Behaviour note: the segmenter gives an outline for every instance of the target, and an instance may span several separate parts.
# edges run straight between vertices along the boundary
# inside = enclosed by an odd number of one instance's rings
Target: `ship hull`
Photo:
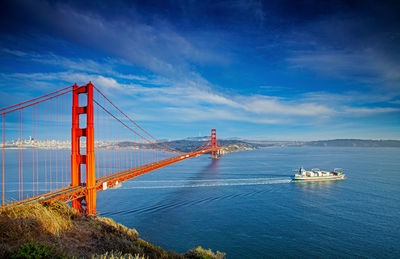
[[[341,175],[339,176],[306,176],[296,177],[296,176],[292,178],[292,180],[297,182],[304,181],[330,181],[339,180],[343,180],[345,179],[345,175]]]

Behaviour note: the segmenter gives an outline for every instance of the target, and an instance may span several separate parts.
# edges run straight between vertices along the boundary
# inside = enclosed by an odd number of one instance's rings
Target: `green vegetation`
[[[141,256],[137,254],[136,255],[128,254],[124,254],[120,252],[106,252],[105,254],[99,255],[94,255],[90,258],[95,259],[146,259],[146,257],[145,256]]]
[[[10,256],[13,259],[29,259],[50,258],[64,258],[68,256],[61,254],[55,247],[53,247],[49,246],[45,244],[38,244],[29,242],[24,244],[19,248],[19,249]]]
[[[213,259],[215,258],[222,259],[226,257],[226,254],[218,251],[216,253],[213,253],[211,249],[203,249],[201,246],[197,247],[197,248],[189,250],[185,255],[186,258],[201,259]]]
[[[67,258],[74,257],[110,259],[115,258],[184,258],[225,258],[225,254],[219,252],[215,254],[210,250],[205,250],[200,247],[191,250],[184,254],[179,254],[173,251],[167,251],[144,240],[139,238],[137,231],[116,223],[112,219],[99,217],[85,216],[81,215],[64,203],[55,202],[43,205],[37,204],[26,206],[5,207],[0,209],[0,258]]]

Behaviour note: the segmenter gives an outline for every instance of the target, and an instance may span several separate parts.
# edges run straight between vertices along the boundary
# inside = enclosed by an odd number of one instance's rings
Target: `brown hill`
[[[97,258],[217,258],[224,258],[226,254],[218,252],[214,254],[211,250],[205,250],[200,247],[190,250],[184,254],[179,254],[173,251],[167,251],[148,242],[138,237],[137,231],[116,223],[112,219],[99,217],[85,216],[79,214],[66,204],[57,202],[43,205],[38,204],[26,206],[6,207],[0,209],[0,258],[68,258],[72,257]]]

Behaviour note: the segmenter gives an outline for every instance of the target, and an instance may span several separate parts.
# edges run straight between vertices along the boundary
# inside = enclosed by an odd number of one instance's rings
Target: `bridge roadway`
[[[219,150],[220,146],[216,148],[211,148],[183,154],[175,157],[169,158],[152,163],[130,169],[99,178],[96,180],[96,184],[93,188],[97,189],[98,191],[113,187],[119,183],[123,182],[152,171],[157,169],[180,161],[206,153]],[[88,189],[85,185],[80,185],[78,186],[71,186],[67,187],[54,191],[29,198],[25,200],[8,204],[4,206],[27,205],[37,203],[56,201],[68,202],[86,196]]]

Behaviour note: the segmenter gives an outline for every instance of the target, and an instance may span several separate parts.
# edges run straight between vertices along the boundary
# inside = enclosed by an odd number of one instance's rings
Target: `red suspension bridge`
[[[168,165],[205,153],[211,152],[212,158],[216,158],[219,148],[216,136],[216,130],[212,128],[210,138],[196,149],[190,152],[182,152],[155,138],[121,110],[97,88],[91,82],[82,86],[74,85],[0,110],[2,121],[2,177],[1,186],[2,206],[54,201],[71,202],[72,207],[84,213],[96,215],[96,193],[138,176]]]

